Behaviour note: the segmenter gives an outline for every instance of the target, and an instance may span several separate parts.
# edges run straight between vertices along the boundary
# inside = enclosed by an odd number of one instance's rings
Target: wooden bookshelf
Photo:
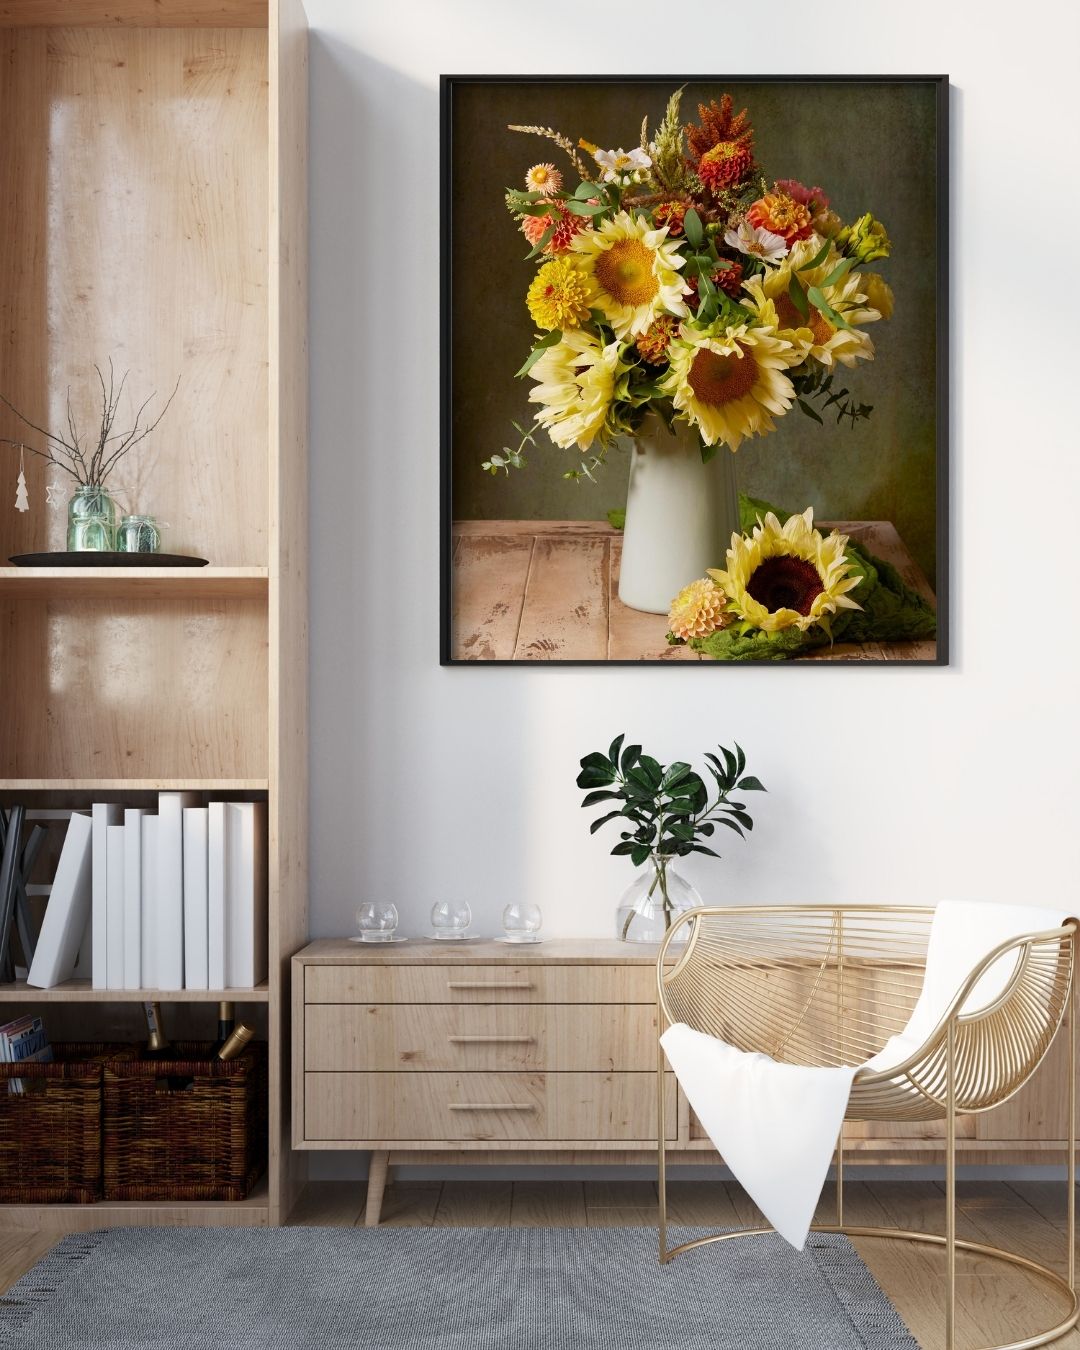
[[[160,991],[160,1001],[198,1006],[227,997],[265,1019],[270,1053],[269,1171],[258,1192],[244,1204],[0,1206],[0,1227],[84,1228],[119,1223],[277,1224],[287,1216],[304,1178],[287,1144],[288,960],[307,938],[306,283],[307,27],[299,0],[0,0],[0,187],[10,208],[0,240],[0,390],[39,426],[61,424],[69,385],[78,421],[91,429],[95,408],[79,400],[97,361],[129,370],[132,392],[180,390],[143,457],[126,461],[113,483],[166,524],[164,547],[210,560],[206,568],[16,568],[10,556],[65,548],[65,475],[26,455],[30,512],[0,511],[0,680],[6,711],[0,742],[0,798],[44,807],[79,806],[101,799],[147,805],[150,794],[174,788],[267,800],[270,978],[255,990]],[[144,995],[139,991],[100,991],[72,980],[50,991],[0,986],[0,1008],[84,1004],[88,1038]],[[0,482],[15,481],[17,454],[0,445]],[[37,442],[4,408],[0,435]],[[59,483],[58,506],[45,506],[46,486]]]
[[[111,990],[93,989],[87,979],[71,979],[48,989],[29,987],[24,980],[6,984],[0,982],[0,1006],[6,1003],[29,1003],[46,1005],[52,1003],[106,1003],[156,1001],[164,1004],[179,1003],[215,1003],[225,1000],[240,1004],[269,1003],[269,980],[251,988],[230,988],[219,990],[186,989],[180,990],[141,989],[137,990]]]

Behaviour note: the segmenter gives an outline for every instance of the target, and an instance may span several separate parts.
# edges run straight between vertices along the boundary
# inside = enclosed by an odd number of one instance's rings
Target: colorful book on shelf
[[[52,1062],[53,1052],[42,1019],[36,1016],[27,1015],[0,1026],[0,1060],[14,1065],[31,1062]],[[25,1085],[21,1078],[10,1078],[8,1082],[8,1095],[25,1095]]]
[[[80,947],[88,926],[92,901],[92,822],[90,817],[74,812],[70,819],[33,958],[26,982],[33,987],[49,988],[72,977]]]
[[[109,988],[108,969],[108,952],[107,828],[121,823],[123,818],[122,807],[109,803],[94,803],[92,808],[92,985],[95,990]]]

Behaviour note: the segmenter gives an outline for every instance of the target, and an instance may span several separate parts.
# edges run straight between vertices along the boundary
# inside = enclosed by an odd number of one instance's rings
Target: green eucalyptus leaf
[[[609,747],[608,758],[613,766],[617,766],[619,761],[619,757],[626,733],[618,735]]]
[[[622,814],[620,811],[612,811],[592,822],[590,826],[590,834],[594,834],[604,825],[614,819],[620,818]]]
[[[621,800],[621,793],[601,790],[602,791],[592,791],[588,793],[581,803],[581,807],[584,809],[605,801]]]
[[[701,853],[711,857],[718,858],[722,856],[707,846],[700,844],[694,844],[691,851]]]
[[[709,444],[702,442],[700,451],[702,464],[707,464],[718,454],[718,447],[717,443]]]
[[[628,856],[634,853],[639,846],[627,840],[615,845],[610,851],[613,856]]]
[[[553,236],[558,226],[558,219],[550,225],[531,250],[526,256],[526,260],[530,260],[540,255]]]
[[[823,419],[817,411],[807,402],[800,398],[796,400],[800,409],[803,413],[819,424],[823,426]]]
[[[686,211],[683,222],[683,228],[685,236],[692,247],[699,248],[704,241],[704,231],[700,216],[693,207]]]
[[[647,846],[639,845],[630,850],[631,861],[637,866],[643,865],[649,858],[651,851]]]
[[[743,790],[766,791],[762,783],[755,776],[745,776],[739,780],[737,786],[739,790]]]
[[[565,204],[568,212],[583,217],[593,217],[603,213],[610,209],[606,204],[570,199]]]
[[[811,303],[833,324],[848,331],[854,331],[851,324],[841,315],[830,306],[821,290],[817,287],[810,287],[807,294]]]

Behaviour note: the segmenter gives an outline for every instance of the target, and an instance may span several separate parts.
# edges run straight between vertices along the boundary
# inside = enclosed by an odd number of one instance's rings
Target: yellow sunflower
[[[686,318],[689,312],[684,299],[691,289],[678,273],[684,262],[675,243],[668,238],[668,228],[652,229],[644,219],[621,210],[615,217],[577,235],[571,243],[571,249],[592,287],[592,306],[600,311],[611,324],[619,339],[634,338],[648,329],[656,316],[667,313]]]
[[[784,370],[802,361],[803,351],[768,328],[740,325],[736,327],[697,329],[684,323],[668,347],[669,369],[658,385],[659,391],[672,397],[675,407],[696,427],[707,446],[720,441],[734,451],[744,439],[774,430],[773,415],[785,415],[795,399],[794,389]]]
[[[554,443],[564,448],[574,445],[585,451],[604,427],[614,395],[616,382],[628,367],[619,357],[620,345],[617,341],[604,347],[594,335],[580,329],[571,329],[539,358],[529,372],[537,384],[529,396],[529,401],[543,405],[533,416],[546,430]]]
[[[880,311],[868,304],[866,295],[860,288],[860,275],[850,270],[834,284],[824,285],[825,281],[844,259],[833,249],[823,262],[811,270],[799,270],[819,252],[823,241],[816,235],[796,243],[779,265],[749,279],[744,284],[746,306],[763,325],[776,327],[776,333],[827,367],[836,362],[852,367],[857,361],[874,359],[874,346],[868,334],[838,327],[810,303],[808,318],[802,315],[790,297],[792,274],[797,271],[804,290],[817,286],[831,310],[839,314],[855,329],[882,318]]]
[[[770,511],[749,536],[734,534],[726,559],[726,570],[709,569],[709,574],[729,598],[733,612],[756,628],[768,632],[777,632],[795,626],[804,631],[816,623],[828,631],[830,618],[839,609],[862,609],[847,593],[857,585],[860,578],[849,575],[850,565],[845,555],[849,537],[833,532],[826,538],[813,527],[813,509],[809,508],[801,515],[792,515],[783,527]]]

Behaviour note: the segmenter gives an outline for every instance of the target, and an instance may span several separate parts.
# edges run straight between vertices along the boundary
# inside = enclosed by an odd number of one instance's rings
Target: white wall
[[[695,758],[714,741],[739,739],[771,794],[754,800],[760,822],[749,845],[733,840],[722,863],[694,860],[693,877],[710,902],[814,900],[930,901],[943,896],[1042,899],[1072,894],[1076,857],[1076,676],[1080,556],[1075,511],[1080,470],[1073,407],[1080,294],[1072,255],[1080,221],[1075,64],[1080,21],[1067,3],[816,7],[788,0],[751,4],[541,3],[306,0],[312,33],[312,935],[350,932],[356,898],[384,894],[399,903],[405,932],[421,932],[435,897],[464,894],[489,933],[510,896],[539,901],[552,935],[606,935],[630,866],[589,835],[574,784],[578,758],[624,728],[660,758]],[[438,73],[950,73],[953,83],[953,665],[949,668],[440,668],[438,664]]]

